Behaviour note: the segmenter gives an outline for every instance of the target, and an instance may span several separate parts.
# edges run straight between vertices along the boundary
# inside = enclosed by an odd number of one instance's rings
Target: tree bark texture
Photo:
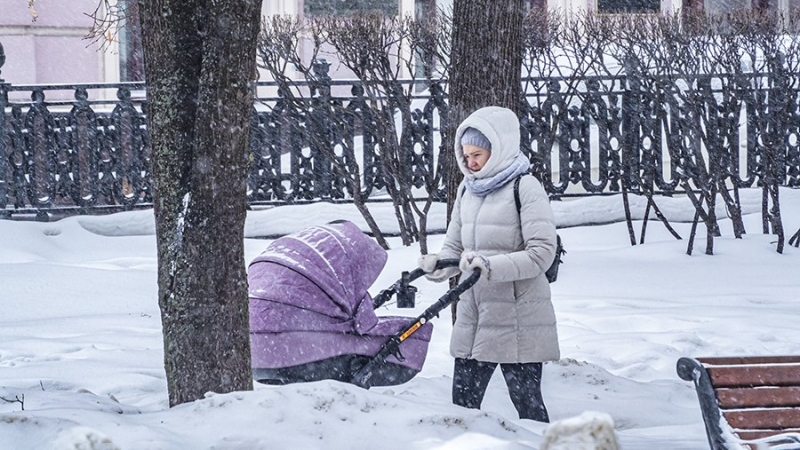
[[[147,116],[151,143],[158,260],[158,291],[164,338],[164,357],[170,406],[202,398],[206,392],[227,392],[252,389],[249,340],[247,283],[244,258],[243,233],[246,214],[246,180],[248,171],[250,120],[252,96],[249,84],[255,72],[256,48],[261,0],[148,0],[140,2],[146,81],[148,95]]]
[[[448,223],[458,186],[462,178],[451,151],[456,127],[470,114],[483,106],[505,106],[518,114],[523,97],[521,83],[523,44],[522,35],[524,11],[522,0],[454,0],[453,11],[453,29],[449,91],[449,128],[446,133],[447,183],[448,209]]]

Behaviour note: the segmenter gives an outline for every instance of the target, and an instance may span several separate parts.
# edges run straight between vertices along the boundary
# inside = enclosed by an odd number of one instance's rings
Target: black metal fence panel
[[[715,173],[738,187],[756,187],[773,175],[781,186],[800,187],[800,117],[797,90],[784,89],[768,73],[730,76],[690,76],[662,79],[630,76],[590,77],[579,80],[545,78],[524,80],[527,92],[521,115],[522,148],[531,159],[532,169],[552,196],[602,195],[622,191],[671,195],[689,189],[703,189]],[[14,86],[0,81],[0,215],[6,218],[18,213],[78,212],[89,213],[152,206],[151,157],[146,124],[146,94],[141,83]],[[319,201],[350,202],[354,193],[337,171],[351,163],[360,167],[362,196],[376,201],[383,197],[387,181],[380,163],[383,135],[377,132],[377,121],[397,121],[404,130],[400,144],[403,175],[421,194],[443,199],[444,180],[429,193],[439,153],[443,151],[441,136],[448,126],[446,84],[435,82],[414,96],[406,119],[401,123],[398,103],[390,98],[368,99],[359,80],[335,80],[323,77],[323,85],[296,84],[308,93],[299,104],[277,94],[278,87],[270,82],[257,82],[256,92],[271,91],[276,95],[256,95],[251,122],[252,161],[248,182],[249,203],[278,205]],[[74,99],[48,101],[48,95],[68,90]],[[349,91],[349,95],[331,95],[332,91]],[[409,80],[402,88],[416,89]]]

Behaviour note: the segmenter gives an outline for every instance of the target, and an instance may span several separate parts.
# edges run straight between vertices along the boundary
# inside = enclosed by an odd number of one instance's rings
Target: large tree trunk
[[[243,244],[243,232],[246,213],[246,182],[249,154],[248,138],[252,99],[249,84],[255,72],[255,57],[261,0],[230,0],[223,2],[196,0],[148,0],[140,3],[148,103],[148,128],[151,140],[158,263],[158,291],[164,338],[164,356],[170,405],[196,400],[209,391],[222,392],[253,389],[250,362],[247,286]]]
[[[521,84],[522,59],[523,49],[522,31],[524,13],[522,0],[454,0],[453,11],[453,31],[450,70],[448,128],[445,134],[445,154],[439,156],[445,158],[445,169],[447,200],[447,219],[449,223],[453,205],[462,176],[455,161],[452,149],[455,131],[460,123],[470,114],[481,107],[490,106],[507,107],[519,115],[521,103],[523,99]],[[453,320],[455,320],[455,303],[453,309]]]
[[[504,106],[519,114],[522,100],[521,77],[523,47],[522,28],[524,13],[522,0],[454,0],[453,15],[453,30],[449,93],[449,128],[447,132],[446,157],[449,162],[447,166],[448,219],[457,188],[462,177],[455,163],[451,149],[456,128],[470,113],[484,106]]]

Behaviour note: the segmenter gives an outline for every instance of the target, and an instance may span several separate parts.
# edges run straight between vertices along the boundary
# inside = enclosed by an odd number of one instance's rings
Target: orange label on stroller
[[[416,331],[416,330],[420,328],[422,324],[420,321],[417,321],[413,326],[399,337],[399,338],[401,342],[403,341]]]

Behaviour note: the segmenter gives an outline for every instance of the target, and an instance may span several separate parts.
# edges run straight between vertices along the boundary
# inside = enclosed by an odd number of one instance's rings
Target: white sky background
[[[74,217],[51,223],[0,221],[0,396],[10,399],[24,395],[24,404],[0,402],[0,449],[166,449],[537,449],[547,425],[518,419],[498,370],[490,385],[481,411],[463,409],[450,404],[452,359],[447,352],[451,327],[448,310],[436,321],[424,370],[405,385],[367,390],[331,381],[275,387],[257,385],[253,392],[209,396],[203,400],[168,409],[156,284],[156,249],[151,210],[96,217]],[[568,253],[557,283],[552,285],[563,359],[544,366],[543,392],[552,420],[568,419],[586,411],[607,412],[614,420],[623,449],[695,449],[708,448],[694,388],[676,376],[675,363],[680,356],[798,354],[797,321],[800,263],[800,250],[787,246],[783,256],[775,252],[775,236],[761,234],[760,190],[743,191],[748,234],[741,241],[733,238],[729,220],[722,220],[722,237],[715,240],[715,256],[703,255],[705,229],[701,225],[694,256],[684,254],[693,211],[687,199],[659,199],[659,204],[685,239],[677,242],[658,221],[648,223],[646,245],[630,246],[624,222],[587,226],[621,219],[623,210],[619,196],[557,202],[553,206]],[[342,217],[363,224],[353,206],[324,204],[251,211],[247,220],[246,258],[249,263],[269,242],[251,237],[288,232]],[[371,290],[375,294],[398,279],[401,271],[415,268],[419,247],[405,248],[393,237],[387,265]],[[380,315],[416,315],[442,295],[446,285],[417,280],[417,309],[380,308]],[[800,227],[800,190],[781,191],[783,222],[789,236]],[[393,220],[386,205],[371,205],[381,224],[391,231]],[[434,210],[432,226],[443,226],[443,207]],[[633,211],[641,218],[644,203],[636,198]],[[442,235],[431,237],[431,249],[440,248]]]

